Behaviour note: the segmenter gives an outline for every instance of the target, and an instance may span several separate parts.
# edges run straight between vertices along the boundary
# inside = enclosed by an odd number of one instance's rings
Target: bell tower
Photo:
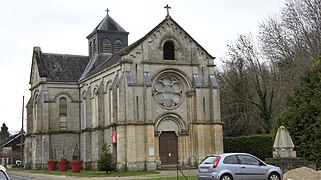
[[[109,10],[104,10],[108,13],[107,14],[104,18],[92,32],[87,36],[88,42],[89,56],[92,56],[97,53],[108,53],[113,54],[123,48],[128,46],[128,36],[129,32],[127,32],[108,14]]]

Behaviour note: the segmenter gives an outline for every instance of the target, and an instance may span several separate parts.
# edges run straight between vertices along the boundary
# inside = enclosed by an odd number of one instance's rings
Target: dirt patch
[[[302,168],[293,169],[285,173],[283,177],[284,177],[284,180],[321,180],[321,171],[317,171],[313,169],[305,167],[300,167]]]

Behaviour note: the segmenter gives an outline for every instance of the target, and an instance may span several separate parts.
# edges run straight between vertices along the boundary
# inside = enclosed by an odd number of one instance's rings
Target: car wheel
[[[223,174],[220,178],[220,180],[232,180],[234,179],[230,176],[232,175],[227,174]]]
[[[275,172],[272,173],[269,175],[268,180],[280,180],[280,175],[277,173],[273,173]]]

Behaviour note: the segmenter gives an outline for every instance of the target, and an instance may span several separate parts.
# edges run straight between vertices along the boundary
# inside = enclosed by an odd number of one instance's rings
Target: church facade
[[[214,73],[214,58],[181,27],[169,15],[146,35],[128,46],[128,33],[108,14],[87,37],[89,56],[71,55],[41,52],[40,47],[34,47],[30,78],[30,87],[31,97],[27,105],[27,133],[24,152],[26,168],[39,169],[47,168],[47,160],[52,159],[66,159],[71,161],[76,145],[80,150],[80,158],[83,162],[83,169],[96,169],[103,142],[111,145],[111,152],[115,155],[118,171],[155,170],[171,164],[177,164],[188,167],[195,167],[207,154],[223,152],[223,138],[218,85]]]

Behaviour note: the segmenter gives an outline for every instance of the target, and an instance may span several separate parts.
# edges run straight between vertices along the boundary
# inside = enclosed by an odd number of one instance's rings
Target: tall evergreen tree
[[[99,159],[97,161],[97,166],[99,171],[105,171],[106,173],[111,172],[116,170],[116,160],[113,155],[110,151],[110,144],[103,143],[101,149],[102,149],[102,153],[99,155]]]
[[[303,157],[317,162],[317,166],[321,168],[321,100],[321,58],[313,65],[312,69],[304,73],[299,84],[295,89],[293,95],[289,96],[287,100],[285,111],[280,115],[279,119],[280,125],[285,125],[288,129],[296,147],[297,154],[299,157]]]
[[[8,130],[8,128],[4,122],[1,127],[0,136],[0,142],[4,141],[6,139],[10,136],[10,134]]]

